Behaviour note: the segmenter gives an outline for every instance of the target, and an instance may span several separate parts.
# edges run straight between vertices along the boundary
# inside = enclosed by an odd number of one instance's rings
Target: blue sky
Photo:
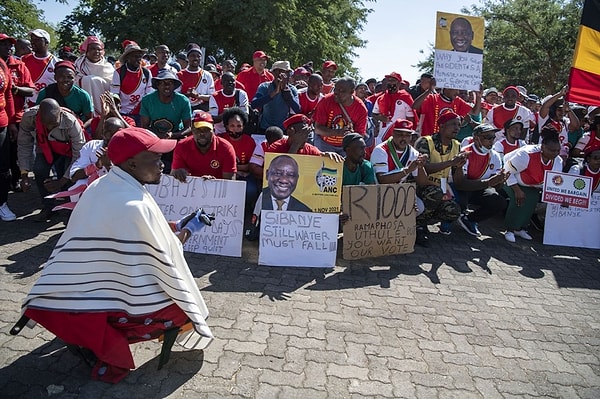
[[[429,52],[429,43],[434,43],[436,11],[441,11],[453,13],[460,13],[461,8],[477,2],[476,0],[421,0],[417,1],[399,0],[379,0],[375,2],[366,2],[366,5],[374,10],[369,16],[365,29],[361,33],[361,37],[368,42],[365,48],[358,49],[354,64],[359,70],[364,79],[375,77],[380,79],[386,74],[392,71],[400,72],[412,85],[420,75],[416,68],[411,66],[424,59]],[[45,11],[45,17],[50,22],[56,23],[63,19],[78,2],[74,0],[69,0],[67,5],[57,3],[53,0],[37,1],[38,7]],[[422,55],[419,50],[425,51]]]

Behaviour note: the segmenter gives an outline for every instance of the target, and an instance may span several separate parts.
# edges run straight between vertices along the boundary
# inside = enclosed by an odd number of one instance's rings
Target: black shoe
[[[428,244],[429,238],[428,234],[429,232],[427,226],[417,226],[416,233],[416,244],[425,247],[429,247],[429,242]]]
[[[53,213],[53,208],[51,205],[50,207],[44,206],[40,212],[35,218],[34,220],[37,222],[46,222],[50,220]]]
[[[544,229],[544,224],[539,218],[537,214],[533,214],[530,220],[531,224],[535,229],[539,231],[543,231]]]
[[[72,353],[77,356],[87,365],[91,368],[94,367],[98,359],[92,350],[77,345],[67,344],[67,349]]]

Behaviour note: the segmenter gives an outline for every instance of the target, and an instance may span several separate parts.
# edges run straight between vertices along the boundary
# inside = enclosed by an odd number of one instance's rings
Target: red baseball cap
[[[394,122],[393,126],[393,130],[398,130],[410,132],[412,133],[413,131],[413,124],[411,121],[404,119],[398,119]]]
[[[293,75],[296,76],[309,76],[311,75],[310,71],[309,71],[303,67],[299,67],[295,69]]]
[[[144,151],[148,151],[161,154],[173,151],[177,143],[176,140],[161,139],[148,130],[137,127],[130,127],[118,131],[111,139],[108,146],[108,158],[116,165],[121,164],[131,158]]]
[[[211,114],[207,112],[198,110],[194,112],[192,119],[192,125],[194,128],[198,128],[207,127],[212,129],[213,128],[213,124],[214,122]]]
[[[283,125],[284,129],[288,129],[291,126],[295,124],[302,123],[310,124],[311,120],[306,116],[302,114],[296,114],[284,120]]]
[[[513,90],[519,95],[520,93],[517,87],[515,86],[508,86],[503,90],[502,95],[505,96],[507,91],[512,90]]]
[[[328,60],[324,62],[322,66],[322,69],[334,68],[336,71],[338,68],[335,62],[330,60]]]
[[[459,115],[451,111],[448,111],[438,116],[437,122],[438,126],[440,126],[451,120],[458,118],[460,119]]]
[[[55,71],[60,68],[67,68],[72,70],[75,71],[75,67],[73,63],[71,61],[65,60],[63,60],[55,64],[54,69]]]
[[[0,41],[9,40],[14,46],[16,43],[16,39],[13,38],[3,33],[0,33]]]
[[[253,52],[253,59],[264,58],[268,60],[269,60],[269,58],[265,52],[261,50],[260,50]]]
[[[134,41],[127,39],[125,40],[121,43],[124,50],[127,47],[128,45],[133,44],[137,45],[138,44]]]
[[[403,80],[401,74],[396,72],[392,72],[389,74],[385,75],[385,78],[392,78],[398,80],[398,81],[400,84]]]

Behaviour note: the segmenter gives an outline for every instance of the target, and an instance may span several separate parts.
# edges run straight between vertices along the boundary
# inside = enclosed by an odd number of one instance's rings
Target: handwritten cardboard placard
[[[548,204],[546,210],[546,214],[543,243],[549,245],[555,245],[596,249],[600,249],[600,193],[593,193],[587,209],[572,207],[566,208],[556,204]]]
[[[337,249],[337,235],[339,223],[340,200],[343,164],[335,162],[325,157],[291,154],[266,153],[263,186],[261,197],[262,206],[261,211],[259,253],[259,264],[274,266],[331,267],[335,265]]]
[[[246,183],[241,181],[221,180],[206,180],[196,177],[188,177],[187,183],[182,183],[170,176],[163,175],[159,184],[155,185],[147,185],[148,190],[154,198],[167,220],[177,220],[186,216],[198,208],[203,208],[206,212],[215,214],[215,219],[212,226],[207,226],[200,232],[192,236],[184,245],[184,250],[189,252],[241,257],[243,229],[245,189]]]
[[[416,238],[416,213],[415,209],[416,189],[415,184],[387,184],[383,185],[367,185],[343,186],[342,205],[343,213],[348,214],[350,220],[343,225],[343,258],[347,260],[407,253],[413,252]]]
[[[437,12],[436,17],[436,32],[434,66],[434,76],[438,87],[468,90],[479,90],[482,79],[483,51],[484,37],[484,18],[466,15]]]
[[[546,171],[545,176],[542,195],[542,201],[548,203],[562,204],[565,203],[570,206],[588,209],[589,207],[591,194],[592,194],[593,179],[591,177],[550,171]]]
[[[337,233],[339,222],[339,215],[294,211],[262,210],[261,215],[259,258],[259,265],[282,266],[315,267],[335,267],[337,248]]]
[[[482,70],[483,56],[479,54],[468,54],[436,49],[434,61],[434,76],[438,87],[466,90],[479,90],[482,79]]]

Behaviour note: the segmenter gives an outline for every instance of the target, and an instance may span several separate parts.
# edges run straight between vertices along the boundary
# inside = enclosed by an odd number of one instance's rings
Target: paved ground
[[[132,345],[138,368],[116,386],[89,380],[89,368],[64,348],[64,344],[39,326],[14,337],[7,332],[19,316],[19,306],[64,228],[65,214],[46,224],[33,223],[31,210],[38,204],[34,194],[11,194],[9,202],[20,218],[17,223],[0,223],[0,307],[0,397],[5,398],[203,398],[416,398],[511,398],[515,397],[600,398],[600,251],[543,246],[539,232],[533,242],[506,243],[498,231],[500,220],[482,226],[483,237],[473,238],[458,229],[450,237],[434,235],[431,249],[417,248],[414,254],[350,262],[340,260],[334,269],[258,267],[256,244],[245,242],[242,259],[186,254],[191,268],[211,312],[209,323],[217,339],[205,352],[175,352],[168,366],[157,372],[158,342]]]

